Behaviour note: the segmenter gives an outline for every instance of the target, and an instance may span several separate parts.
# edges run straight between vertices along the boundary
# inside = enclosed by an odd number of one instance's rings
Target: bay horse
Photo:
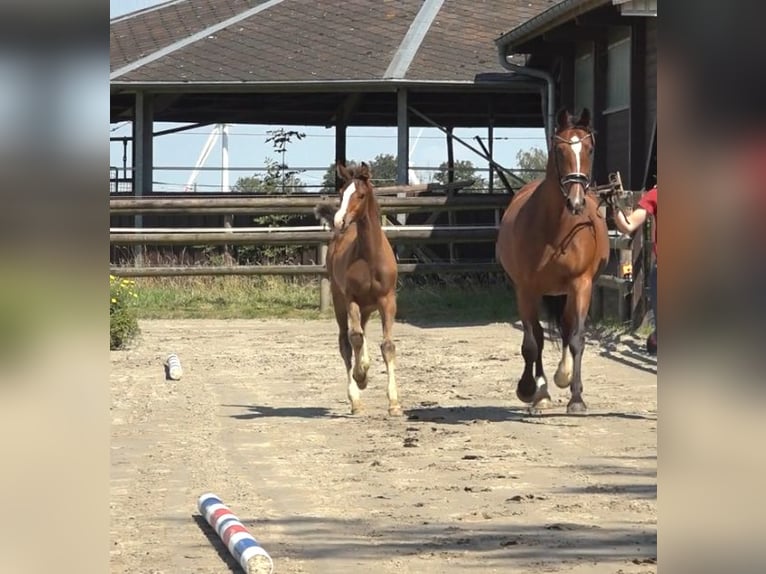
[[[537,410],[552,406],[542,362],[544,335],[538,314],[541,303],[548,314],[550,322],[557,327],[562,340],[562,356],[553,380],[561,389],[569,387],[572,395],[567,407],[568,414],[585,413],[586,406],[582,398],[583,389],[581,367],[585,341],[585,323],[590,305],[593,284],[608,262],[610,246],[606,222],[598,211],[598,202],[587,192],[591,182],[592,159],[595,143],[590,123],[590,112],[586,107],[576,121],[565,108],[558,113],[556,130],[549,145],[545,178],[525,184],[511,200],[501,221],[496,244],[496,256],[514,286],[523,332],[522,355],[526,366],[516,388],[517,398]]]
[[[392,247],[382,228],[380,209],[372,186],[369,166],[364,162],[357,168],[349,168],[337,161],[336,171],[343,184],[340,190],[340,209],[325,204],[315,207],[315,215],[334,229],[328,248],[326,267],[329,274],[334,311],[339,330],[338,340],[340,352],[348,375],[347,388],[352,414],[358,414],[362,408],[360,391],[367,387],[370,363],[365,332],[367,323],[372,313],[377,310],[382,320],[383,341],[380,346],[388,377],[387,395],[389,403],[388,412],[392,417],[402,415],[395,376],[395,345],[391,337],[397,308],[396,291],[398,273],[397,264]]]

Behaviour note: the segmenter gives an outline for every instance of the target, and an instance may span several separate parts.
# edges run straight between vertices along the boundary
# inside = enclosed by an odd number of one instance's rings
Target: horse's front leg
[[[348,327],[347,338],[353,352],[354,358],[354,363],[352,373],[353,377],[349,377],[348,386],[348,394],[352,404],[352,414],[358,413],[362,407],[361,403],[360,390],[366,388],[366,369],[362,369],[362,355],[366,354],[364,350],[365,346],[364,335],[361,318],[361,313],[359,305],[352,301],[348,306]],[[369,359],[366,366],[369,367]]]
[[[571,398],[567,406],[567,413],[572,414],[580,414],[586,412],[587,408],[582,398],[583,389],[581,368],[585,342],[585,323],[591,299],[592,282],[583,278],[575,283],[573,292],[570,292],[569,299],[574,302],[565,309],[566,319],[572,327],[569,342],[569,349],[572,355],[572,373],[570,386]]]
[[[370,365],[370,361],[365,334],[365,324],[368,317],[363,315],[358,304],[353,302],[349,305],[349,324],[348,337],[354,352],[354,358],[353,377],[359,389],[364,390],[367,386],[367,376]]]
[[[537,307],[539,303],[539,298],[534,297],[520,289],[517,292],[518,307],[523,329],[522,355],[525,364],[523,373],[517,384],[516,391],[517,397],[523,402],[529,404],[535,409],[549,408],[551,401],[542,367],[542,346],[544,342],[542,328],[539,322]],[[537,372],[535,377],[535,368]]]
[[[402,410],[399,401],[395,373],[396,351],[395,345],[392,339],[392,333],[397,307],[395,293],[393,291],[380,300],[379,305],[379,311],[382,320],[383,340],[381,344],[381,352],[386,365],[387,376],[388,380],[387,389],[387,395],[389,403],[389,415],[394,416],[401,416]]]

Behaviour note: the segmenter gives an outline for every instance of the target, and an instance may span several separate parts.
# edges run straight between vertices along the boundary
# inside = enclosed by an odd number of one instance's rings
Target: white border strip
[[[116,17],[110,20],[110,25],[124,21],[138,16],[156,11],[179,3],[189,1],[187,0],[168,0],[156,5],[150,6],[127,13]]]
[[[270,0],[237,15],[200,31],[182,40],[171,44],[144,57],[134,61],[110,73],[110,81],[118,78],[145,65],[186,47],[232,25],[281,3],[284,0]]]
[[[426,0],[413,21],[383,76],[384,79],[400,79],[404,78],[419,48],[443,4],[444,0]]]

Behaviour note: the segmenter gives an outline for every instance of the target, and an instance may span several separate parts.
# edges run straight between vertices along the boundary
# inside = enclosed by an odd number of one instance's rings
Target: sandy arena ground
[[[393,419],[386,414],[385,367],[377,347],[381,339],[379,323],[373,319],[368,332],[372,361],[370,386],[362,394],[367,411],[359,417],[348,416],[344,368],[338,352],[335,321],[245,320],[142,321],[143,336],[131,351],[112,352],[111,567],[112,573],[171,574],[239,572],[238,567],[195,509],[198,495],[210,490],[220,495],[273,557],[277,574],[408,573],[539,573],[544,572],[632,574],[656,572],[656,360],[641,353],[641,341],[588,342],[583,367],[587,416],[566,416],[567,393],[551,383],[559,352],[548,343],[544,356],[555,408],[543,416],[530,416],[515,397],[515,383],[521,372],[521,331],[509,324],[442,327],[396,324],[398,382],[405,416]],[[179,354],[185,374],[180,381],[166,381],[162,362],[170,351]]]

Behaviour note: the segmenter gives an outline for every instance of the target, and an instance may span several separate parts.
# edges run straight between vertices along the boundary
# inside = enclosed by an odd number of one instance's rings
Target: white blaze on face
[[[573,136],[570,140],[572,150],[575,156],[576,162],[576,168],[575,173],[581,173],[581,162],[582,142],[578,136]]]
[[[340,209],[336,213],[334,217],[334,224],[336,228],[340,228],[346,215],[351,196],[356,192],[355,182],[352,182],[349,186],[344,192]]]

